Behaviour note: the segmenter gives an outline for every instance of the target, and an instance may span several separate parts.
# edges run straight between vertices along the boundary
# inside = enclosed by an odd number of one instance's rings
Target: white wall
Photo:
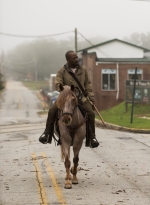
[[[143,55],[146,57],[150,57],[150,52],[147,52]]]
[[[144,57],[144,53],[143,49],[137,48],[133,46],[126,44],[122,42],[116,41],[114,41],[109,43],[98,47],[94,48],[88,50],[88,53],[92,52],[96,52],[98,58],[129,58],[142,58]]]

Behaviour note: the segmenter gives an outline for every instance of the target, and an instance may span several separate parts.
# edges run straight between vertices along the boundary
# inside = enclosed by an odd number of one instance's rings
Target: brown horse
[[[58,122],[60,134],[61,146],[62,155],[64,159],[64,164],[66,169],[65,188],[69,189],[72,188],[72,184],[78,184],[77,174],[77,170],[79,158],[79,153],[83,143],[83,141],[86,135],[86,124],[85,119],[81,113],[78,107],[78,102],[76,97],[74,93],[75,92],[75,88],[72,84],[71,87],[67,86],[62,87],[60,84],[60,88],[61,92],[59,96],[56,101],[58,109],[60,110],[60,116]],[[70,149],[71,145],[73,147],[73,151],[74,155],[73,160],[73,166],[71,167],[70,154]],[[70,170],[73,176],[72,178],[72,175],[71,177]]]

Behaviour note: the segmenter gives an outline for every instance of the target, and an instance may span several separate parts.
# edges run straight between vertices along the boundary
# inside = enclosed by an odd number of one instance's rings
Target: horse
[[[82,114],[79,108],[78,107],[78,102],[77,98],[75,94],[75,88],[72,84],[69,88],[69,86],[64,86],[60,85],[60,93],[56,101],[57,106],[59,111],[59,117],[58,122],[61,145],[61,152],[66,170],[65,184],[64,188],[68,189],[72,189],[72,184],[78,184],[77,174],[77,170],[79,159],[79,153],[86,135],[86,119]],[[73,151],[73,165],[71,168],[70,153],[70,149],[72,145]],[[55,129],[55,134],[58,135],[58,134]]]

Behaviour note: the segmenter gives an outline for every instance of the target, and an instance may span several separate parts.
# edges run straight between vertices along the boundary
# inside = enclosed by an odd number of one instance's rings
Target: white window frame
[[[135,69],[128,69],[128,79],[131,80],[129,77],[129,75],[134,75],[135,73]],[[141,75],[141,79],[138,80],[143,80],[143,70],[141,69],[137,69],[137,75]]]
[[[110,69],[106,68],[108,69],[103,68],[101,74],[101,80],[102,78],[101,83],[101,87],[102,89],[100,90],[105,91],[116,91],[116,73],[117,73],[116,69]],[[108,89],[103,89],[103,74],[108,74]],[[110,89],[110,74],[115,74],[115,89]]]

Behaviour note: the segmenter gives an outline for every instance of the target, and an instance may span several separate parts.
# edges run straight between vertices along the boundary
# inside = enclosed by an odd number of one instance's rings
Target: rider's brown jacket
[[[78,84],[76,82],[73,78],[68,72],[72,72],[70,68],[69,69],[68,64],[67,64],[61,68],[57,73],[55,80],[55,86],[57,91],[61,91],[59,89],[59,84],[62,84],[64,86],[66,85],[71,86],[72,83],[74,86],[79,88]],[[82,66],[78,66],[76,71],[75,74],[82,86],[90,100],[94,101],[94,94],[92,90],[92,85],[90,80],[86,69]],[[83,104],[86,100],[86,99],[83,95],[82,100]]]

